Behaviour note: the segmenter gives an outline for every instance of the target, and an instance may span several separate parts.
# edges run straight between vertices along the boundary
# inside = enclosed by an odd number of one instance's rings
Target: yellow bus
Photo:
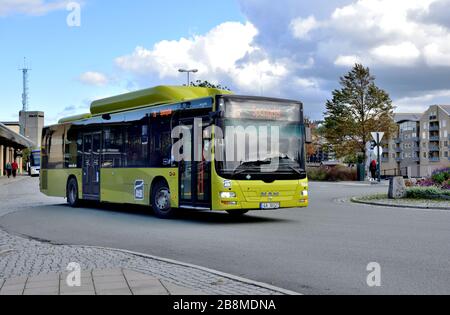
[[[305,162],[305,127],[303,121],[303,106],[301,102],[288,100],[234,95],[228,91],[208,88],[165,86],[160,86],[92,102],[89,114],[61,119],[58,124],[44,128],[42,140],[40,190],[47,196],[65,197],[70,206],[77,207],[83,199],[108,203],[133,204],[151,207],[159,218],[170,218],[179,209],[222,211],[239,216],[253,210],[273,210],[287,208],[308,207],[308,183]],[[260,149],[266,147],[275,148],[262,155],[237,148],[242,143]],[[269,142],[263,146],[264,138]]]

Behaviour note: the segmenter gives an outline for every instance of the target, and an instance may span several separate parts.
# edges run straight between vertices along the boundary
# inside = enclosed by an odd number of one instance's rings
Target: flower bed
[[[406,181],[407,191],[407,198],[414,199],[427,199],[446,200],[450,200],[450,168],[446,168],[444,169],[436,170],[430,178],[419,180],[410,180]]]

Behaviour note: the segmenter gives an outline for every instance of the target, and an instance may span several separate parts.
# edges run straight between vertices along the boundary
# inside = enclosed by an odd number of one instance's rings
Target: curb
[[[173,260],[160,257],[137,252],[132,251],[113,248],[104,247],[96,246],[84,246],[68,245],[70,246],[97,249],[114,251],[133,255],[145,258],[156,260],[163,262],[177,265],[181,266],[195,269],[206,272],[225,278],[251,285],[278,292],[284,295],[290,295],[299,296],[303,295],[303,294],[271,285],[265,283],[252,280],[238,276],[196,265]]]
[[[410,209],[431,210],[450,211],[450,207],[442,207],[434,206],[436,207],[430,206],[422,206],[416,205],[418,206],[408,205],[407,204],[403,205],[389,204],[388,203],[369,201],[364,201],[357,198],[359,197],[354,197],[349,200],[354,203],[361,204],[376,206],[381,207],[381,206],[385,207],[398,208]]]

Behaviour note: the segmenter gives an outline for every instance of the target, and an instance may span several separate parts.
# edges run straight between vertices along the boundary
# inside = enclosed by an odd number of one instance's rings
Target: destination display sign
[[[299,122],[302,116],[301,111],[301,105],[296,103],[289,103],[265,101],[253,100],[227,100],[225,103],[225,117],[235,119],[263,120],[276,121],[282,121]]]

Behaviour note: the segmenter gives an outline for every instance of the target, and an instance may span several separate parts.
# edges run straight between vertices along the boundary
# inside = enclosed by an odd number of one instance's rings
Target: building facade
[[[44,112],[38,111],[26,111],[28,112],[21,111],[19,114],[20,134],[33,142],[33,147],[40,148],[41,146],[42,131],[44,127]]]
[[[384,151],[382,162],[382,174],[386,176],[429,177],[435,170],[447,167],[450,167],[450,149],[449,145],[450,137],[450,106],[444,105],[435,105],[430,107],[425,113],[403,114],[396,114],[395,118],[398,128],[397,134],[394,138],[386,140],[383,145]]]
[[[19,166],[19,173],[21,173],[23,168],[22,161],[22,150],[32,146],[31,141],[26,138],[15,132],[13,128],[10,128],[1,123],[0,124],[0,176],[5,176],[5,168],[6,164],[16,161]]]

